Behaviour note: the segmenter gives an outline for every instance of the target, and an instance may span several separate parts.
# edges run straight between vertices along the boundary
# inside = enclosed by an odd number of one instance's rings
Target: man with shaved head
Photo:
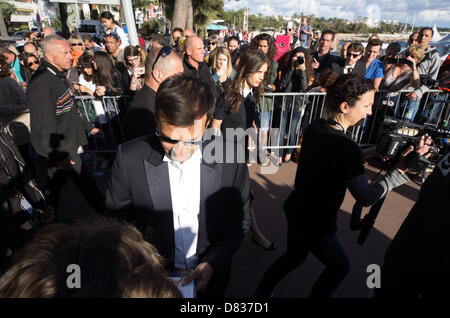
[[[100,213],[103,208],[103,195],[98,191],[92,178],[82,164],[78,151],[79,147],[87,144],[87,131],[94,135],[101,135],[102,133],[98,128],[94,128],[80,112],[75,104],[73,87],[66,78],[65,72],[72,67],[72,59],[71,48],[68,42],[60,36],[54,35],[48,35],[40,42],[44,57],[40,66],[32,76],[27,89],[27,101],[30,108],[31,136],[31,142],[38,156],[35,160],[35,165],[39,168],[37,180],[40,185],[50,190],[50,199],[57,212],[61,194],[68,191],[63,191],[67,184],[67,178],[71,178],[89,203]]]
[[[182,56],[167,45],[160,49],[156,48],[152,49],[150,54],[146,57],[145,66],[146,70],[144,86],[137,92],[127,113],[124,126],[126,140],[128,140],[143,136],[149,135],[154,133],[156,128],[156,124],[154,116],[155,108],[155,96],[161,82],[173,75],[183,72]]]
[[[208,67],[204,59],[205,52],[204,48],[204,44],[201,38],[195,35],[193,36],[189,36],[185,41],[185,53],[183,59],[184,75],[200,79],[208,84],[211,90],[215,97],[217,97],[217,94],[214,82]]]

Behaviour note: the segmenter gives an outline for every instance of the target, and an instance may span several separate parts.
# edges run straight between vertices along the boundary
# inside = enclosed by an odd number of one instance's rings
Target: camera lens
[[[304,64],[304,58],[300,56],[300,57],[297,58],[297,62],[299,66],[300,65]]]

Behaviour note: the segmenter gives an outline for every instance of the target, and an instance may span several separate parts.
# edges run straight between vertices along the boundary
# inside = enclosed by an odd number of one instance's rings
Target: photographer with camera
[[[296,176],[294,188],[284,205],[288,225],[287,244],[287,251],[273,263],[260,283],[256,292],[256,297],[269,297],[277,284],[287,275],[303,263],[310,252],[327,266],[312,288],[310,297],[330,297],[339,286],[352,267],[347,252],[337,235],[337,214],[344,198],[347,187],[355,199],[366,206],[371,205],[391,190],[410,180],[404,173],[407,169],[404,160],[400,160],[397,166],[386,174],[380,181],[369,185],[364,165],[363,153],[358,144],[346,135],[347,129],[360,123],[366,116],[370,115],[375,93],[373,81],[351,74],[342,75],[327,89],[326,106],[330,115],[329,119],[318,119],[309,125],[304,135]],[[420,155],[428,151],[428,146],[424,143],[415,149]],[[373,154],[369,151],[364,153],[367,156]],[[409,148],[408,153],[414,150]]]
[[[128,94],[134,95],[136,91],[142,88],[144,83],[145,71],[145,66],[146,52],[138,46],[133,46],[129,45],[124,50],[125,68],[121,71],[123,87],[125,88],[125,93]]]
[[[422,46],[425,51],[425,57],[417,67],[419,73],[422,78],[427,79],[436,80],[439,71],[440,63],[440,58],[438,53],[435,48],[430,47],[429,43],[432,39],[434,32],[432,28],[426,27],[419,30],[418,43]],[[413,121],[416,114],[419,108],[421,99],[424,93],[425,93],[430,89],[424,81],[421,86],[414,91],[406,95],[408,101],[406,104],[406,110],[403,118],[408,120]]]
[[[422,46],[418,44],[414,44],[406,50],[404,54],[404,58],[392,58],[387,60],[386,71],[386,75],[381,84],[379,89],[391,92],[388,96],[389,101],[393,102],[389,104],[397,105],[394,111],[394,116],[402,119],[402,111],[404,106],[399,108],[399,103],[396,102],[399,94],[394,92],[409,88],[416,89],[420,87],[420,76],[416,66],[424,59],[425,52]]]
[[[287,70],[283,71],[280,82],[280,92],[305,92],[314,81],[314,70],[312,67],[312,57],[308,51],[302,47],[298,47],[291,51],[287,65],[291,65]],[[280,136],[280,146],[285,146],[284,137],[287,126],[288,134],[288,145],[293,146],[297,144],[297,140],[296,135],[298,123],[301,117],[302,112],[302,108],[307,102],[306,97],[297,96],[294,98],[291,96],[287,96],[285,100],[286,109],[281,111]],[[289,162],[294,148],[290,148],[286,150],[285,158],[282,158],[282,150],[279,150],[278,159],[278,164],[280,165],[284,162]],[[291,116],[287,117],[289,112],[291,112]],[[288,117],[290,120],[290,124],[288,124]]]

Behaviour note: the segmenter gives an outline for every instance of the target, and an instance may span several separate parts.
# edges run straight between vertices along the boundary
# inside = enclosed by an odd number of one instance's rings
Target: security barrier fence
[[[291,151],[296,148],[300,148],[299,141],[308,125],[316,119],[327,116],[325,105],[325,93],[307,93],[265,93],[259,104],[258,109],[263,111],[257,112],[258,141],[249,142],[249,149],[255,148],[255,142],[259,143],[258,147],[279,155],[283,151]],[[391,116],[410,121],[420,122],[425,120],[436,127],[444,122],[448,123],[450,115],[449,102],[449,94],[439,90],[431,90],[420,99],[415,101],[408,100],[407,96],[410,90],[404,90],[396,92],[380,91],[375,95],[375,99],[372,109],[372,114],[361,123],[349,129],[347,134],[360,145],[375,144],[379,133],[380,120],[384,115]],[[126,112],[132,100],[133,96],[106,96],[99,99],[89,96],[76,96],[76,102],[82,114],[92,123],[103,130],[105,135],[103,139],[93,138],[87,151],[100,152],[114,152],[117,146],[125,140],[123,125]]]

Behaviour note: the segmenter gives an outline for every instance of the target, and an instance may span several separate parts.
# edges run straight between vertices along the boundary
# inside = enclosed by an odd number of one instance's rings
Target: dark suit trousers
[[[203,299],[206,298],[223,298],[230,278],[231,272],[231,263],[225,270],[225,271],[213,276],[210,281],[207,287],[206,291],[197,293],[197,298]]]

